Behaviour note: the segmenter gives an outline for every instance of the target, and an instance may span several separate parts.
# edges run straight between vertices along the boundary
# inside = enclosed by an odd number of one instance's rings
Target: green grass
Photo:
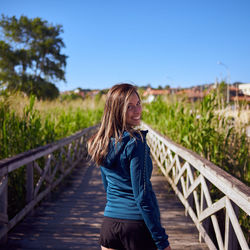
[[[244,131],[244,124],[241,128],[232,126],[232,120],[215,112],[218,107],[216,95],[212,94],[205,97],[202,102],[191,103],[184,99],[174,99],[170,100],[162,97],[151,103],[144,106],[143,119],[144,121],[162,134],[185,147],[199,154],[237,178],[244,183],[249,186],[250,182],[250,143]],[[250,219],[244,211],[240,210],[239,220],[247,240],[249,242]],[[221,194],[215,187],[211,186],[209,191],[214,201],[219,199]]]
[[[103,110],[102,106],[103,104],[101,100],[89,99],[84,101],[80,100],[62,102],[59,100],[51,102],[36,101],[35,97],[26,98],[18,94],[16,95],[4,95],[0,96],[0,159],[4,159],[43,145],[50,143],[73,134],[78,131],[96,124],[100,121]],[[26,188],[25,185],[26,168],[23,166],[8,174],[8,213],[9,219],[13,218],[25,205]],[[44,159],[38,159],[41,168],[44,168]],[[36,182],[39,177],[36,173],[34,178]]]
[[[215,110],[217,109],[217,99],[215,95],[212,94],[207,96],[200,102],[190,103],[183,99],[171,101],[163,98],[159,98],[155,101],[149,104],[145,104],[143,115],[143,120],[161,133],[167,136],[174,141],[195,152],[222,168],[240,180],[248,185],[250,184],[250,147],[246,134],[233,127],[230,119],[216,114]]]
[[[75,101],[62,103],[58,100],[55,102],[39,102],[37,104],[34,96],[29,99],[16,96],[16,97],[22,105],[18,105],[18,102],[12,96],[8,97],[5,97],[0,100],[0,159],[8,158],[22,152],[24,152],[42,145],[44,145],[73,134],[77,131],[93,125],[99,122],[101,118],[103,109],[101,104],[95,105],[90,105],[91,100],[83,101]]]

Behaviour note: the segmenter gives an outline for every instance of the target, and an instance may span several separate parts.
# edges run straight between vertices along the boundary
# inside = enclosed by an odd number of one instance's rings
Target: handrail
[[[87,156],[86,144],[86,140],[98,126],[93,126],[78,132],[73,135],[50,144],[42,146],[6,159],[0,160],[0,241],[6,241],[8,232],[26,215],[33,209],[35,205],[51,192],[71,171],[83,158]],[[7,212],[8,202],[8,174],[22,167],[26,167],[26,206],[20,211],[10,220]],[[36,184],[34,179],[35,174],[38,176]],[[44,164],[39,163],[40,159],[44,159]]]
[[[190,216],[198,229],[200,235],[204,240],[210,249],[237,249],[238,243],[243,250],[249,249],[248,244],[238,220],[239,207],[249,216],[250,214],[250,188],[222,169],[195,153],[173,142],[169,139],[161,135],[144,123],[142,123],[141,128],[149,131],[147,139],[150,146],[152,155],[162,172],[185,207],[186,211]],[[216,200],[212,200],[210,192],[211,186],[219,192],[221,197]],[[216,215],[218,212],[225,216],[225,228],[220,225]],[[211,228],[213,228],[216,238],[211,237]]]

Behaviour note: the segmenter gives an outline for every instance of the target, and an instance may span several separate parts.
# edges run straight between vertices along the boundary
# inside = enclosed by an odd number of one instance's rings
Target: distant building
[[[78,88],[73,91],[75,94],[79,94],[81,90]]]
[[[242,90],[242,89],[236,87],[230,86],[229,90],[230,96],[230,101],[247,101],[245,102],[250,103],[250,95],[245,94]],[[241,84],[244,85],[246,84]]]
[[[62,95],[69,95],[73,92],[71,91],[64,91],[59,93]]]
[[[250,96],[250,83],[247,83],[243,84],[239,84],[238,87],[243,93],[245,95],[246,95]]]
[[[94,96],[98,94],[99,94],[100,90],[91,90],[89,93],[90,96]]]
[[[170,89],[161,89],[163,90],[159,89],[153,89],[149,87],[150,88],[147,88],[145,92],[143,94],[144,97],[151,95],[155,96],[159,95],[163,95],[170,94]]]
[[[194,101],[203,99],[206,93],[200,90],[200,88],[197,88],[195,87],[191,89],[186,89],[178,91],[176,94],[178,95],[182,95],[186,97],[191,101]]]
[[[183,96],[187,98],[189,101],[193,101],[202,100],[208,93],[218,86],[215,83],[214,85],[210,84],[206,90],[204,90],[200,87],[198,86],[185,89],[153,89],[149,87],[146,89],[142,95],[145,99],[145,102],[152,102],[157,96],[162,95],[166,95],[175,94],[179,96]],[[250,104],[250,83],[248,84],[239,84],[239,88],[232,86],[229,87],[229,93],[230,101],[245,101]]]
[[[166,89],[162,90],[158,89],[153,89],[149,87],[146,90],[145,92],[144,90],[143,97],[147,98],[146,99],[145,101],[150,103],[151,102],[155,99],[156,96],[162,95],[166,95],[171,93],[170,90],[171,89]]]

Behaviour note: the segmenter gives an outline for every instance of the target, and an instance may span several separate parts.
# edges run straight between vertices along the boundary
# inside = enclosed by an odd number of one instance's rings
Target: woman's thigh
[[[115,250],[117,249],[108,248],[101,246],[101,250]]]

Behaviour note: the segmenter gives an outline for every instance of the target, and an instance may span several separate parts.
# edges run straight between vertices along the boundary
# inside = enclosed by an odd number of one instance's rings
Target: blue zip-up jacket
[[[143,220],[147,226],[158,249],[164,249],[169,245],[168,238],[163,227],[161,226],[159,209],[156,197],[151,184],[150,180],[152,172],[152,161],[150,155],[150,149],[146,142],[146,135],[148,131],[141,131],[144,139],[142,140],[138,132],[135,137],[131,137],[128,132],[125,131],[123,135],[122,140],[115,145],[115,139],[112,137],[109,145],[109,151],[101,167],[101,172],[105,190],[107,194],[107,201],[104,213],[104,216],[123,219]]]

